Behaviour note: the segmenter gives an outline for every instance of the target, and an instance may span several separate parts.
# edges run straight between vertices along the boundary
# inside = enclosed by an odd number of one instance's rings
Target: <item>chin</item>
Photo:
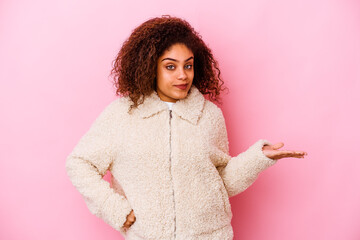
[[[188,93],[186,92],[182,93],[184,94],[179,94],[174,98],[177,99],[183,99],[187,97]]]

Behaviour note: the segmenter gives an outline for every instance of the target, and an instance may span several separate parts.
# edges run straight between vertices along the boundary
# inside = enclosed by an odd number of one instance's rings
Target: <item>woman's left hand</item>
[[[307,153],[302,151],[281,150],[277,150],[285,145],[283,144],[285,143],[280,142],[273,145],[264,145],[262,149],[264,154],[269,158],[276,160],[283,158],[291,157],[300,158],[304,158],[304,155],[307,155]]]

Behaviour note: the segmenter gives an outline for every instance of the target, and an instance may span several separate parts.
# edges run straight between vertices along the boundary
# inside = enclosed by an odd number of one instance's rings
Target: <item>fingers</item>
[[[305,157],[303,156],[307,155],[307,153],[302,151],[289,151],[288,150],[287,155],[290,155],[292,157]]]
[[[132,222],[128,221],[123,225],[123,228],[126,230],[128,230],[135,221]]]
[[[132,221],[128,221],[128,219],[124,224],[123,226],[127,228],[131,226],[133,222]]]
[[[134,214],[133,209],[127,217],[126,221],[123,225],[124,229],[126,230],[135,222],[136,218]]]
[[[134,222],[136,219],[137,218],[133,215],[132,214],[129,218],[129,221]]]
[[[291,157],[300,158],[304,158],[305,155],[307,155],[307,153],[302,151],[291,151],[285,150],[283,151],[278,151],[275,155],[274,157],[277,159]]]

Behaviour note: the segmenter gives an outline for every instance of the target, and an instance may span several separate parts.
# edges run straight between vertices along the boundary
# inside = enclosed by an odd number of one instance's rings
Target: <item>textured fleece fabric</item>
[[[116,99],[107,106],[74,148],[66,160],[66,169],[71,182],[82,195],[91,213],[101,218],[129,240],[145,239],[168,240],[174,239],[181,240],[217,240],[233,239],[233,230],[231,224],[232,214],[229,199],[248,188],[256,179],[259,173],[277,162],[265,156],[262,150],[263,145],[270,144],[267,140],[260,139],[245,151],[234,157],[229,156],[228,140],[225,122],[222,111],[213,103],[204,98],[201,92],[193,84],[186,98],[177,101],[172,107],[172,112],[155,91],[149,96],[138,107],[128,111],[131,101],[127,96]],[[133,209],[136,220],[126,232],[123,226],[127,216]],[[112,174],[112,186],[103,177],[108,169]]]

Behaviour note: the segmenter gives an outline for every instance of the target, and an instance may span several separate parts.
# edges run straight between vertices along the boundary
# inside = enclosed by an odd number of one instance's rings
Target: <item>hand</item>
[[[289,157],[304,158],[304,155],[307,155],[307,153],[302,151],[298,151],[282,150],[277,150],[285,145],[283,144],[285,143],[280,142],[273,145],[264,145],[262,149],[264,154],[269,158],[276,160],[283,158]]]
[[[124,231],[127,231],[130,226],[135,222],[136,218],[132,209],[128,216],[127,217],[126,221],[123,226]]]

